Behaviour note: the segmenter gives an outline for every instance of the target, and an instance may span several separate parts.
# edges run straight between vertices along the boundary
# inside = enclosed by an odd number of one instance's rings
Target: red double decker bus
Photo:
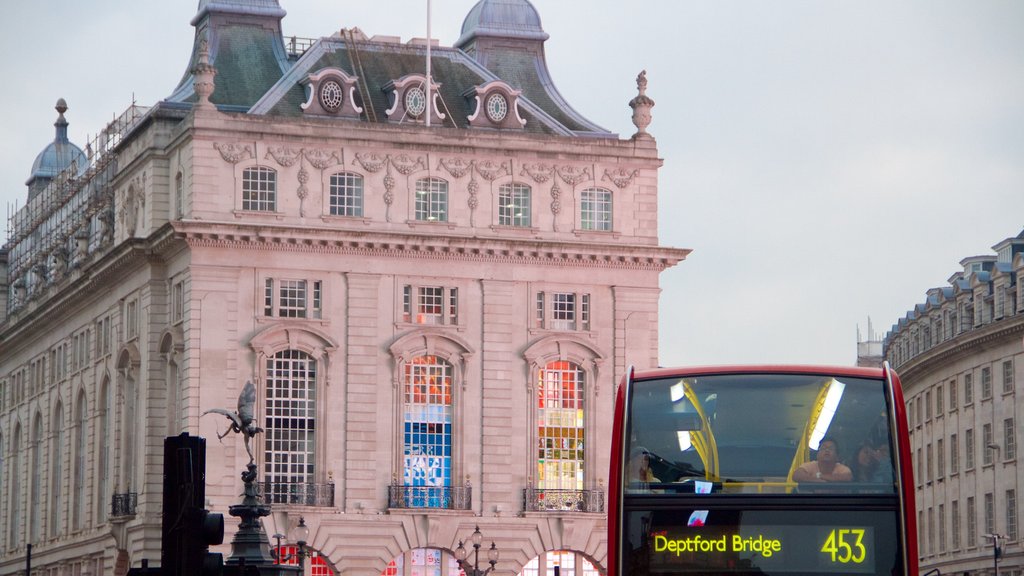
[[[632,371],[624,378],[616,396],[609,492],[609,576],[691,576],[717,574],[780,576],[835,575],[918,576],[911,460],[903,399],[898,376],[888,368],[855,368],[798,366],[729,366]]]

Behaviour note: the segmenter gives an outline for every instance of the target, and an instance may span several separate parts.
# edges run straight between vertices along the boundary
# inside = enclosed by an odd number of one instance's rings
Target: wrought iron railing
[[[117,517],[132,516],[136,514],[137,504],[137,493],[131,492],[127,493],[113,494],[111,500],[111,517]]]
[[[470,510],[472,503],[472,490],[470,486],[455,486],[451,487],[425,486],[391,485],[389,489],[388,507],[396,509],[409,508],[425,508],[459,510]]]
[[[267,504],[287,504],[320,507],[334,507],[335,484],[331,483],[324,484],[308,483],[291,483],[264,481],[260,486],[259,492]]]
[[[565,512],[569,511],[599,513],[604,512],[604,492],[600,490],[579,490],[557,489],[526,488],[523,492],[523,509],[528,512],[537,511]]]

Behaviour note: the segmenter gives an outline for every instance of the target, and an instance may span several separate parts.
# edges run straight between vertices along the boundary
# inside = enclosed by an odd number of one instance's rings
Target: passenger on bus
[[[655,477],[650,467],[650,458],[649,453],[644,447],[636,447],[631,452],[631,457],[628,464],[628,480],[631,484],[636,483],[648,484],[649,483],[660,483],[659,479]]]
[[[853,480],[859,482],[875,482],[875,478],[879,465],[875,448],[871,443],[866,441],[860,445],[853,463],[852,462],[853,476]]]
[[[838,445],[834,438],[826,437],[820,441],[815,461],[808,462],[798,467],[793,474],[793,480],[797,482],[850,482],[853,477],[851,469],[838,461]]]

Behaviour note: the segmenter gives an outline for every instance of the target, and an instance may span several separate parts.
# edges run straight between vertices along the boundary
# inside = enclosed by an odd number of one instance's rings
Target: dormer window
[[[506,117],[508,113],[508,101],[505,95],[499,92],[495,92],[488,96],[486,102],[486,112],[488,119],[497,124],[502,122]]]
[[[405,122],[426,123],[426,114],[430,113],[431,124],[442,125],[447,116],[440,111],[438,103],[440,96],[439,92],[441,85],[435,82],[430,84],[430,98],[428,103],[426,77],[422,74],[409,74],[386,84],[383,89],[388,95],[390,106],[386,113],[389,121],[401,123]]]
[[[359,118],[364,109],[357,103],[358,94],[357,85],[358,78],[350,76],[342,70],[335,68],[324,68],[315,73],[309,75],[302,83],[308,85],[308,100],[300,106],[306,115],[324,115],[351,118]]]
[[[474,113],[468,119],[470,126],[482,128],[513,129],[521,129],[527,122],[521,118],[519,111],[519,98],[521,91],[512,89],[508,84],[500,81],[493,81],[483,85],[474,87],[464,93],[465,97],[475,99]]]

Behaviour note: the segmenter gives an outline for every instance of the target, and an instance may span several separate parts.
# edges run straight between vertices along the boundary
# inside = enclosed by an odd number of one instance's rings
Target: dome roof
[[[67,106],[64,100],[59,99],[56,106],[59,116],[54,125],[56,129],[55,139],[38,154],[33,164],[30,177],[26,184],[31,185],[38,178],[52,179],[74,162],[83,170],[87,165],[87,157],[79,147],[69,141],[67,134],[68,123],[64,116]]]
[[[219,12],[277,17],[282,18],[287,14],[280,6],[278,0],[200,0],[196,14],[191,24],[196,25],[208,12]]]
[[[464,21],[461,36],[455,46],[462,46],[478,36],[484,36],[538,40],[546,40],[549,36],[543,30],[538,12],[528,0],[480,0],[470,11]]]

